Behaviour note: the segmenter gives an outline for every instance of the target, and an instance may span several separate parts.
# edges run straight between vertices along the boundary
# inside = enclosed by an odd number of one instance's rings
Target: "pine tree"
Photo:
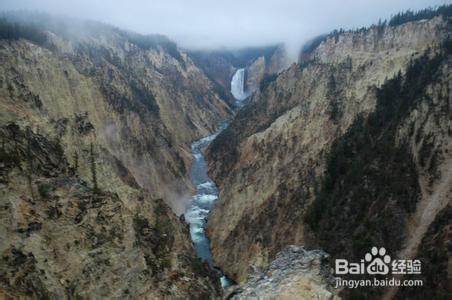
[[[90,145],[90,160],[92,177],[93,187],[93,193],[96,194],[98,193],[97,174],[96,171],[96,164],[95,160],[94,147],[92,142]]]
[[[73,155],[73,166],[75,171],[77,171],[78,167],[78,153],[75,151]]]
[[[31,195],[31,197],[34,202],[35,198],[32,181],[33,165],[31,146],[31,138],[32,140],[31,133],[31,129],[27,126],[26,131],[27,148],[26,155],[27,163],[28,167],[28,171],[26,175]]]

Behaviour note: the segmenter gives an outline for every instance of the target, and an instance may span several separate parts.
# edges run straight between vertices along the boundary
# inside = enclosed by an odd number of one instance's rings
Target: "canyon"
[[[161,36],[142,36],[97,23],[57,19],[47,15],[12,15],[2,28],[20,36],[0,40],[0,121],[2,145],[1,152],[1,216],[1,295],[7,297],[31,296],[57,298],[86,297],[137,297],[159,298],[171,295],[178,297],[197,297],[220,294],[220,286],[216,275],[196,257],[185,221],[177,216],[184,212],[194,189],[189,175],[192,141],[216,130],[218,122],[233,115],[230,106],[214,91],[214,85],[173,42]],[[40,24],[27,25],[27,18]],[[24,27],[14,27],[16,21]]]
[[[316,44],[300,56],[300,61],[267,82],[251,97],[247,105],[238,112],[228,128],[221,133],[207,149],[210,175],[219,186],[220,196],[208,220],[207,229],[215,262],[232,280],[245,285],[253,270],[267,267],[287,245],[300,245],[325,251],[335,258],[359,261],[372,246],[384,246],[393,256],[410,259],[420,255],[439,255],[441,261],[448,261],[448,250],[428,254],[417,252],[437,234],[448,231],[450,221],[433,222],[450,210],[450,132],[449,128],[450,106],[450,17],[439,17],[398,24],[382,24],[355,31],[336,31],[319,39]],[[344,291],[343,297],[379,297],[383,289],[368,288]],[[440,278],[431,279],[444,285],[448,277],[443,264]],[[447,237],[435,242],[447,245]],[[432,296],[434,291],[426,289],[425,293]],[[435,229],[433,236],[424,233]]]
[[[0,23],[0,299],[37,298],[64,299],[81,298],[168,299],[245,299],[436,298],[447,297],[450,258],[452,162],[450,119],[450,80],[452,16],[447,5],[422,18],[408,14],[408,20],[392,19],[367,28],[335,31],[315,38],[304,45],[297,62],[291,64],[284,45],[224,50],[183,50],[163,35],[143,35],[99,23],[26,12],[5,14]],[[422,275],[405,278],[423,279],[423,287],[336,289],[332,268],[337,258],[359,261],[373,246],[384,247],[394,258],[422,260]]]

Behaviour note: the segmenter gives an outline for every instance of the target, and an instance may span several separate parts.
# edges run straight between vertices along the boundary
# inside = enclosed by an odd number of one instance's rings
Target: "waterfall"
[[[238,103],[239,103],[247,98],[250,94],[249,92],[245,91],[245,70],[246,69],[242,68],[236,71],[232,78],[231,83],[231,92]]]

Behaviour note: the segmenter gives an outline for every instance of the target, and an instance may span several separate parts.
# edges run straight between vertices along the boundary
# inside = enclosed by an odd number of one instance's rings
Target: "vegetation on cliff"
[[[397,130],[401,123],[425,95],[426,87],[437,80],[438,70],[447,58],[447,54],[443,53],[430,58],[428,52],[410,64],[404,76],[400,73],[377,90],[377,101],[375,111],[367,116],[358,117],[348,131],[332,145],[324,178],[318,194],[306,214],[306,221],[317,234],[322,243],[329,252],[353,258],[360,258],[372,245],[387,245],[390,252],[395,252],[404,238],[392,227],[401,221],[402,216],[413,212],[419,198],[418,173],[408,145],[404,143],[397,145],[396,140]],[[433,154],[427,144],[420,161]],[[430,162],[431,174],[436,174],[435,167],[438,163],[434,160]],[[340,243],[335,242],[340,235]],[[349,232],[355,232],[350,237]]]
[[[248,105],[240,110],[230,125],[208,148],[210,174],[220,186],[220,198],[209,219],[207,227],[216,261],[236,281],[243,283],[253,268],[264,267],[288,244],[307,245],[325,250],[334,257],[359,261],[372,245],[384,246],[393,257],[409,242],[410,257],[414,257],[417,243],[413,236],[423,235],[420,230],[413,233],[420,223],[427,226],[436,213],[432,211],[432,218],[421,219],[423,207],[431,202],[440,209],[446,200],[436,201],[432,195],[438,185],[448,178],[442,171],[449,163],[447,159],[448,128],[448,75],[447,65],[450,59],[449,17],[441,11],[429,20],[407,22],[400,25],[389,26],[387,22],[372,26],[367,29],[337,32],[337,39],[332,36],[317,40],[310,51],[299,64],[290,67],[253,97]],[[375,297],[369,289],[364,296]],[[363,291],[357,291],[357,296],[363,296]],[[215,231],[219,227],[227,229]]]
[[[405,231],[409,218],[413,215],[422,196],[420,184],[420,172],[426,172],[429,186],[446,174],[440,174],[439,167],[444,159],[444,153],[429,140],[436,137],[430,135],[423,142],[420,131],[414,131],[414,124],[402,141],[397,141],[398,132],[411,114],[423,104],[433,108],[438,102],[445,103],[448,94],[440,94],[438,99],[433,100],[427,93],[427,89],[440,80],[440,76],[444,76],[441,70],[450,58],[450,52],[444,47],[439,54],[433,54],[429,51],[419,58],[411,62],[404,75],[400,73],[383,84],[377,91],[377,101],[375,111],[367,116],[359,116],[347,132],[333,143],[328,159],[327,169],[319,191],[305,215],[306,221],[315,232],[317,244],[336,257],[346,257],[350,259],[359,260],[373,245],[383,245],[391,253],[397,253],[407,239]],[[447,294],[444,283],[444,265],[439,262],[445,258],[421,247],[419,257],[427,267],[429,274],[433,274],[432,269],[438,271],[419,292],[424,296],[443,295]],[[377,297],[381,289],[360,288],[352,291],[346,290],[346,295],[354,297],[370,296]],[[412,151],[411,140],[420,145],[418,153]],[[447,107],[443,105],[438,113],[444,115],[448,114]],[[438,233],[443,229],[438,225],[432,225]],[[424,239],[430,241],[432,233],[426,233]],[[414,290],[403,289],[401,293],[404,295]],[[422,257],[422,251],[427,251],[426,257]],[[438,259],[433,265],[431,259]],[[444,243],[441,239],[436,243]]]
[[[0,18],[0,208],[2,238],[0,244],[0,297],[57,298],[125,298],[148,297],[204,298],[219,295],[219,277],[196,257],[186,223],[171,210],[169,203],[179,214],[186,204],[180,201],[189,192],[190,184],[187,172],[191,157],[189,145],[193,139],[213,131],[217,123],[231,114],[230,108],[215,91],[213,84],[174,43],[161,36],[143,36],[98,23],[58,18],[45,14],[23,13],[8,13]]]
[[[2,237],[0,267],[0,295],[13,297],[64,298],[102,296],[130,297],[142,293],[162,297],[170,295],[183,297],[187,296],[196,298],[211,296],[218,292],[218,278],[206,267],[194,269],[200,262],[193,252],[188,237],[188,230],[161,199],[151,199],[149,194],[136,191],[131,193],[128,199],[121,198],[118,194],[99,189],[95,181],[89,184],[78,177],[77,170],[71,167],[58,140],[52,140],[29,129],[23,130],[13,123],[0,127],[0,185],[9,187],[0,189],[1,225]],[[121,278],[119,283],[115,277]]]
[[[450,258],[450,250],[452,246],[452,242],[450,237],[452,225],[452,207],[450,204],[441,211],[425,235],[420,246],[417,257],[422,263],[422,273],[420,276],[410,275],[405,279],[421,279],[423,282],[423,286],[415,289],[407,287],[402,287],[397,294],[397,299],[415,299],[419,298],[426,299],[448,299],[450,296],[450,290],[448,285],[450,285],[450,275],[448,272],[448,266]]]
[[[433,7],[420,10],[416,11],[409,11],[400,12],[396,14],[387,20],[382,21],[381,18],[377,24],[370,27],[361,27],[361,28],[349,31],[355,33],[364,32],[368,31],[371,27],[376,27],[383,31],[385,26],[389,26],[393,27],[401,25],[410,22],[418,21],[423,20],[428,20],[438,16],[445,18],[452,17],[452,5],[441,5],[437,7]],[[306,42],[301,51],[301,57],[308,55],[313,51],[324,41],[329,38],[333,38],[337,41],[340,35],[348,31],[341,29],[333,31],[327,34],[323,34],[316,37]]]

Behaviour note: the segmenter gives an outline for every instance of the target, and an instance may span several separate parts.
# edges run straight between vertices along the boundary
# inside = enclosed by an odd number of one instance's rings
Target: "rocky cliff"
[[[399,253],[401,257],[412,257],[416,254],[420,241],[440,210],[450,202],[447,187],[451,185],[450,132],[447,127],[450,116],[450,20],[443,15],[426,20],[420,20],[398,24],[385,24],[355,31],[335,32],[325,37],[302,58],[304,59],[262,85],[262,90],[254,95],[247,106],[240,110],[232,123],[208,148],[210,174],[220,186],[220,197],[208,221],[208,229],[215,261],[234,280],[243,283],[253,268],[265,266],[286,246],[292,244],[320,247],[335,257],[361,259],[371,245],[385,246],[392,253]]]
[[[1,198],[0,287],[2,295],[61,298],[84,297],[201,297],[218,294],[218,281],[195,256],[185,223],[174,214],[183,212],[192,190],[188,174],[191,159],[190,144],[193,140],[214,131],[217,123],[231,115],[229,107],[214,90],[214,85],[175,44],[161,36],[144,36],[96,23],[65,20],[38,14],[14,14],[0,20],[0,71]]]
[[[188,194],[191,185],[187,176],[191,158],[190,149],[191,141],[214,130],[217,123],[230,115],[230,109],[214,90],[213,84],[172,42],[161,36],[142,36],[95,23],[63,23],[57,28],[53,25],[42,25],[46,40],[38,43],[26,39],[2,40],[0,45],[2,68],[1,88],[2,104],[2,121],[30,125],[36,131],[58,137],[69,158],[76,155],[81,160],[86,159],[85,150],[93,140],[106,152],[111,154],[112,166],[118,165],[113,161],[120,161],[131,174],[131,179],[139,186],[164,199],[179,213],[185,210],[177,204]],[[105,169],[98,172],[99,183],[103,188],[109,186],[112,170]],[[89,172],[80,167],[80,175],[84,178],[89,178]],[[113,184],[108,187],[113,189],[117,186]]]
[[[284,45],[280,45],[274,51],[271,56],[261,56],[255,59],[250,65],[246,67],[246,75],[245,88],[250,94],[256,92],[260,88],[262,80],[270,78],[274,76],[289,66],[289,62],[285,47]]]
[[[218,278],[195,255],[188,234],[188,229],[161,199],[155,199],[147,192],[122,185],[123,193],[112,192],[92,185],[80,177],[75,166],[68,160],[60,143],[34,132],[28,126],[25,130],[14,123],[0,127],[0,137],[2,144],[0,151],[0,216],[2,221],[0,228],[2,239],[0,245],[0,297],[7,299],[25,299],[120,298],[134,298],[139,297],[151,299],[170,297],[201,298],[219,294]],[[95,170],[103,154],[96,149],[88,155],[93,161],[91,167]]]

